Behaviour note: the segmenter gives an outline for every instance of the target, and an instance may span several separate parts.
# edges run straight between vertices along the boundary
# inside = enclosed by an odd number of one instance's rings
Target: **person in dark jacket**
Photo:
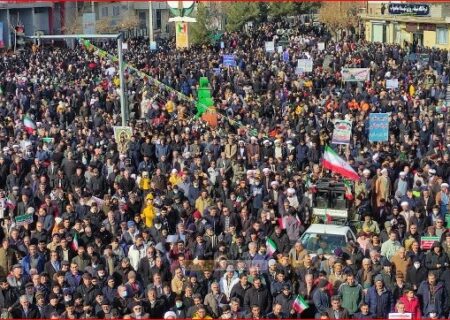
[[[437,278],[439,278],[443,270],[450,265],[450,262],[447,254],[443,252],[442,248],[439,242],[435,241],[430,251],[426,256],[425,261],[425,265],[428,270],[434,272]]]
[[[256,305],[260,307],[261,313],[262,315],[266,315],[270,312],[272,304],[272,297],[268,289],[262,285],[261,280],[258,276],[253,279],[253,287],[248,290],[245,294],[244,299],[244,308],[250,311],[251,306]]]
[[[292,306],[293,306],[293,302],[295,298],[292,294],[292,289],[288,286],[284,286],[282,292],[275,297],[274,304],[280,304],[282,307],[281,312],[289,317],[293,317],[295,315],[295,311]]]
[[[187,309],[183,302],[183,297],[181,296],[177,296],[175,299],[175,306],[168,311],[173,311],[178,319],[182,319],[187,318]]]
[[[41,315],[43,318],[50,319],[52,314],[54,313],[58,314],[58,315],[63,313],[64,311],[64,306],[60,303],[57,295],[53,293],[52,292],[49,296],[49,304],[44,307],[43,312]]]
[[[417,291],[417,295],[419,298],[422,309],[422,314],[426,315],[430,313],[436,313],[438,318],[441,318],[445,316],[445,306],[447,305],[446,298],[445,288],[443,283],[439,281],[434,272],[430,271],[427,280],[422,282],[419,287]]]
[[[19,306],[15,308],[11,311],[12,318],[19,319],[36,319],[41,318],[41,316],[39,310],[35,305],[30,303],[26,295],[22,295],[19,299]]]
[[[92,305],[94,302],[97,295],[100,291],[97,287],[92,284],[92,275],[87,272],[83,274],[82,279],[82,284],[77,288],[76,292],[80,294],[83,298],[84,302],[90,305]]]
[[[406,283],[408,283],[412,285],[415,291],[416,290],[417,290],[422,282],[426,280],[428,271],[427,270],[420,259],[420,258],[416,257],[412,262],[412,265],[408,266],[406,274]]]
[[[237,283],[232,287],[230,295],[230,299],[235,297],[239,299],[240,303],[240,307],[243,307],[244,300],[246,292],[251,288],[251,286],[248,282],[248,276],[244,273],[240,275],[240,279],[238,283]]]
[[[313,298],[314,306],[315,306],[317,310],[316,317],[321,315],[320,314],[326,313],[327,310],[330,306],[330,298],[327,292],[328,281],[324,280],[326,279],[321,279],[318,284],[318,286],[316,290],[315,290],[313,294]]]
[[[277,225],[274,231],[270,237],[276,244],[277,250],[277,252],[284,253],[288,253],[290,249],[290,242],[288,237],[286,233],[282,230],[280,226]]]
[[[379,274],[375,278],[375,285],[368,289],[368,291],[365,297],[365,301],[369,306],[370,313],[377,318],[387,318],[388,314],[393,310],[394,306],[394,301],[392,292],[386,288],[384,284],[383,279]]]

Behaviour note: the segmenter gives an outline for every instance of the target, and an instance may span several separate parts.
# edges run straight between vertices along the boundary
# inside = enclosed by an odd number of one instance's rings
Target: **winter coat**
[[[417,291],[417,295],[419,299],[422,310],[422,314],[426,315],[431,312],[435,312],[439,318],[444,316],[444,307],[446,304],[446,294],[444,286],[442,282],[438,282],[435,287],[435,295],[434,300],[435,298],[434,304],[431,300],[430,287],[428,281],[423,281],[419,287]]]
[[[344,283],[340,285],[338,292],[342,300],[342,307],[348,310],[351,315],[358,311],[359,306],[363,299],[363,289],[361,285],[357,283],[353,285],[349,285],[348,283]]]
[[[271,311],[272,307],[272,297],[269,291],[266,287],[261,287],[258,289],[252,287],[245,293],[244,302],[244,308],[250,311],[251,305],[259,305],[262,315],[266,315]]]
[[[410,301],[404,294],[398,301],[403,303],[405,307],[405,312],[412,313],[414,319],[420,319],[421,315],[420,302],[418,297],[414,297]]]
[[[368,291],[365,297],[365,301],[369,306],[370,313],[376,317],[383,318],[387,318],[389,313],[393,310],[394,305],[394,301],[392,292],[384,288],[383,292],[379,295],[375,286],[372,286]]]

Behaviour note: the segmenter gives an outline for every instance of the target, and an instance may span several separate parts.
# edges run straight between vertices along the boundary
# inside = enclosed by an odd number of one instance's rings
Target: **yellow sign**
[[[188,26],[188,23],[179,21],[177,22],[176,23],[176,46],[178,49],[187,48],[189,47]]]

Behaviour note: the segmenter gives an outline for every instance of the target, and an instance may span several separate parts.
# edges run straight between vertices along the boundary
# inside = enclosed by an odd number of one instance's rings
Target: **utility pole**
[[[149,45],[151,45],[154,40],[153,19],[153,8],[152,1],[149,1],[149,7],[148,11],[149,19],[149,26],[148,24],[149,30]]]

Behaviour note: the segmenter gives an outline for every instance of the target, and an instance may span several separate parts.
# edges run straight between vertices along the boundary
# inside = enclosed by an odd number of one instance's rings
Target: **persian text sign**
[[[431,249],[431,248],[436,241],[438,242],[440,241],[440,237],[438,236],[430,236],[426,237],[421,237],[421,249],[423,250],[427,250]]]
[[[371,113],[369,116],[369,142],[384,142],[388,141],[389,127],[389,113]]]

